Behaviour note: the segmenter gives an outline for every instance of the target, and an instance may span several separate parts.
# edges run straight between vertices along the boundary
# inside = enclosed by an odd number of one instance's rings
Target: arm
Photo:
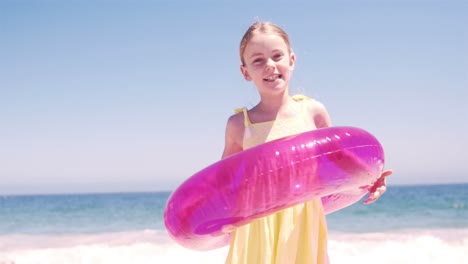
[[[323,105],[316,101],[312,101],[314,102],[309,102],[309,110],[312,117],[313,115],[313,120],[316,128],[323,128],[331,126],[331,122],[328,113]],[[391,170],[387,170],[382,172],[382,173],[378,179],[369,189],[369,194],[367,199],[362,203],[368,204],[376,201],[386,190],[386,177],[390,176],[394,172]],[[352,159],[353,157],[348,155],[346,158]],[[349,153],[343,152],[344,156]]]
[[[328,113],[323,104],[319,102],[314,100],[315,101],[310,101],[308,109],[309,109],[309,112],[313,118],[313,121],[317,129],[322,128],[330,127],[331,125],[331,121]]]
[[[243,141],[244,131],[243,116],[237,114],[230,117],[227,122],[225,134],[225,144],[222,156],[222,159],[230,155],[234,154],[243,150]],[[222,227],[221,233],[230,233],[237,227],[233,225],[227,225]]]
[[[243,117],[242,114],[237,114],[230,117],[227,122],[225,134],[225,144],[223,153],[221,158],[224,158],[235,153],[239,152],[243,150],[242,144],[244,133]]]

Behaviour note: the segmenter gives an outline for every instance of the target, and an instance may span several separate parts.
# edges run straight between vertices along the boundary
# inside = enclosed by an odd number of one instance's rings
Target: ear
[[[240,68],[241,72],[245,79],[245,80],[249,81],[253,80],[252,79],[249,74],[246,68],[244,67],[246,66],[241,65]]]
[[[296,57],[294,53],[292,52],[290,55],[290,70],[292,71],[294,69]]]

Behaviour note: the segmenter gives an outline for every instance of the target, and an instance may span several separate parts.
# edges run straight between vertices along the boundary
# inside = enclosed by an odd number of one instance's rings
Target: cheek
[[[282,73],[286,75],[290,75],[291,71],[292,73],[293,67],[288,63],[283,64],[281,65],[281,69]]]
[[[254,67],[256,68],[251,68],[251,70],[249,72],[251,76],[251,77],[255,78],[259,76],[261,77],[263,74],[263,68],[259,67]]]

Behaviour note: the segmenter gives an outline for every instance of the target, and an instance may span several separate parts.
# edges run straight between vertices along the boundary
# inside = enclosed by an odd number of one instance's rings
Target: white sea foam
[[[466,252],[468,252],[468,229],[462,229],[458,230],[444,229],[442,230],[409,230],[397,232],[381,233],[349,234],[337,234],[331,235],[329,243],[329,252],[332,263],[375,263],[384,264],[397,263],[401,264],[410,263],[438,263],[445,264],[449,263],[458,264],[466,263]]]
[[[81,235],[52,236],[30,235],[8,235],[0,236],[0,264],[65,264],[89,264],[166,263],[201,263],[205,264],[223,263],[227,252],[227,247],[211,251],[201,252],[186,249],[176,244],[162,231],[147,230],[139,232]],[[466,263],[466,252],[468,252],[468,229],[460,230],[431,230],[419,231],[409,230],[402,232],[370,233],[359,234],[343,233],[331,233],[329,243],[329,254],[332,264],[351,263],[368,264],[405,263],[445,263],[457,264]]]

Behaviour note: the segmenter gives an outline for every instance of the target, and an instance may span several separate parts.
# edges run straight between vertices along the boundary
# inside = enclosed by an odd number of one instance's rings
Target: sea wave
[[[0,264],[61,264],[65,263],[74,264],[88,264],[167,263],[201,263],[206,264],[223,263],[227,252],[227,247],[211,251],[202,252],[190,250],[175,244],[163,230],[142,230],[144,231],[97,234],[77,235],[0,235]],[[381,264],[398,263],[447,263],[458,264],[465,263],[468,250],[468,229],[429,229],[425,230],[408,230],[388,232],[366,233],[348,233],[330,232],[329,237],[329,252],[331,263],[336,264],[346,263],[373,264],[377,262]]]

